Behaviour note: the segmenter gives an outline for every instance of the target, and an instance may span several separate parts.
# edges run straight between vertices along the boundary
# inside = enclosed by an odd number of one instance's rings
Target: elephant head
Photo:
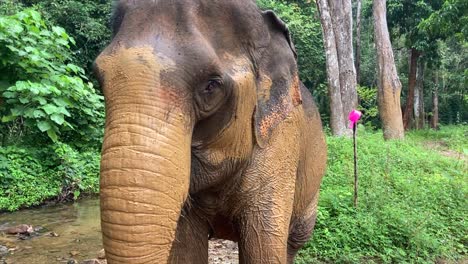
[[[205,0],[121,0],[116,5],[113,18],[113,40],[95,61],[96,73],[103,89],[106,103],[106,122],[101,165],[101,215],[104,246],[109,263],[164,263],[168,261],[182,207],[190,193],[209,188],[247,163],[253,149],[266,147],[274,130],[301,101],[294,48],[287,29],[283,22],[271,11],[261,12],[252,0],[221,1]],[[211,166],[220,169],[214,173],[203,173],[203,168]],[[208,147],[210,153],[200,158],[197,153],[207,153]]]

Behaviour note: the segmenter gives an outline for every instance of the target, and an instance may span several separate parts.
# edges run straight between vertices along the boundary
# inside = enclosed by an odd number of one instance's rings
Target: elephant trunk
[[[104,90],[106,101],[106,128],[102,151],[100,190],[101,208],[101,223],[104,246],[108,263],[167,263],[176,232],[177,224],[182,207],[188,194],[190,173],[190,145],[192,129],[189,119],[190,113],[182,109],[183,102],[177,100],[178,96],[168,96],[169,88],[160,86],[159,75],[154,76],[155,68],[148,63],[141,63],[142,55],[137,59],[122,56],[114,65],[125,65],[105,71]],[[152,73],[149,77],[144,74]]]

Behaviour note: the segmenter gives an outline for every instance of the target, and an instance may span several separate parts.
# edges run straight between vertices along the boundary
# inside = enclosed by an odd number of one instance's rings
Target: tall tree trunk
[[[357,108],[357,92],[356,73],[354,63],[352,31],[352,9],[351,0],[328,0],[330,11],[337,50],[339,67],[340,75],[339,73],[340,81],[341,96],[343,107],[343,114],[346,118],[352,110]]]
[[[377,50],[378,64],[378,103],[379,111],[383,125],[384,139],[400,139],[404,137],[404,130],[400,103],[401,85],[397,72],[395,64],[393,52],[388,31],[386,15],[386,0],[373,0],[374,31]]]
[[[424,73],[426,69],[426,64],[424,63],[420,63],[419,70],[419,76],[416,78],[419,78],[417,85],[418,85],[419,91],[419,108],[418,110],[419,114],[418,125],[419,129],[424,129],[424,128],[426,121],[426,113],[424,110],[425,107],[424,102]]]
[[[358,85],[360,82],[360,74],[361,54],[361,25],[362,27],[361,18],[361,0],[357,0],[356,21],[356,43],[355,48],[356,46],[356,57],[355,61],[356,75],[356,79]]]
[[[412,48],[410,51],[410,62],[408,82],[408,91],[406,103],[405,108],[403,115],[403,122],[405,130],[406,130],[410,129],[413,122],[413,111],[414,97],[414,93],[416,82],[417,63],[419,58],[420,54],[416,49]]]
[[[436,70],[433,76],[434,86],[433,92],[432,95],[432,103],[433,103],[432,107],[432,111],[431,128],[434,129],[438,130],[439,128],[439,117],[438,102],[438,98],[439,80],[438,71]]]
[[[321,22],[324,41],[324,46],[326,54],[326,61],[327,73],[328,89],[330,100],[330,110],[331,118],[330,122],[332,134],[340,137],[346,133],[346,121],[345,121],[341,95],[340,82],[340,75],[337,50],[333,28],[328,5],[327,0],[317,0],[316,3],[319,11]]]
[[[419,61],[417,71],[417,77],[415,89],[415,120],[416,128],[419,129],[423,129],[424,127],[425,120],[424,101],[424,77],[425,63]],[[418,97],[416,100],[416,91],[417,90]]]

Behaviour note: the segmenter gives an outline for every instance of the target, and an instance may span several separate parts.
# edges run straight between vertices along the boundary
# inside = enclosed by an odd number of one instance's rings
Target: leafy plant
[[[47,26],[39,13],[32,9],[26,9],[14,15],[0,17],[0,95],[3,102],[0,106],[0,115],[3,123],[13,123],[20,119],[23,126],[35,131],[46,132],[50,139],[57,142],[60,134],[71,130],[88,129],[101,125],[103,117],[103,98],[95,92],[91,83],[87,81],[83,69],[71,63],[70,46],[75,41],[61,27]]]
[[[358,86],[359,105],[358,109],[362,111],[363,115],[362,122],[367,126],[374,128],[380,125],[379,115],[377,103],[377,89],[372,87]]]
[[[63,143],[52,145],[53,148],[44,148],[11,146],[0,148],[0,211],[12,211],[22,208],[41,204],[47,200],[64,201],[62,200],[76,199],[83,194],[91,194],[98,193],[99,189],[99,163],[100,157],[99,152],[92,150],[79,152],[75,149]]]

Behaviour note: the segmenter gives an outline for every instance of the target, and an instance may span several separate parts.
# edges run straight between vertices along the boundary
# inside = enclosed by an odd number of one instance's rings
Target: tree
[[[420,60],[418,63],[416,77],[416,83],[414,91],[414,102],[413,106],[414,114],[414,123],[415,129],[420,129],[424,128],[425,119],[424,102],[424,75],[425,65],[424,61]]]
[[[421,29],[420,23],[430,16],[437,10],[441,8],[443,0],[418,0],[414,1],[398,0],[391,0],[388,7],[389,26],[393,35],[403,38],[405,47],[409,50],[409,62],[408,87],[406,95],[406,101],[403,113],[403,122],[406,130],[411,128],[414,124],[414,96],[417,74],[418,61],[422,56],[431,57],[431,52],[435,51],[436,41],[426,31]]]
[[[320,16],[325,43],[324,47],[326,51],[327,63],[327,74],[329,81],[329,88],[331,116],[331,125],[333,134],[339,136],[351,133],[346,129],[346,118],[349,113],[357,107],[357,90],[356,73],[354,63],[352,33],[352,15],[351,0],[334,1],[328,0],[317,0],[316,2]],[[339,76],[339,83],[336,83],[335,77]],[[338,74],[336,67],[338,65]]]
[[[307,87],[316,89],[319,85],[325,82],[326,75],[324,70],[325,64],[325,57],[321,48],[322,44],[322,36],[319,22],[310,18],[315,16],[317,11],[312,5],[304,3],[297,3],[291,0],[284,2],[280,0],[257,0],[258,5],[264,9],[271,9],[286,23],[291,33],[298,56],[297,60],[301,82],[302,80]]]
[[[464,0],[445,0],[441,8],[431,14],[428,18],[423,20],[418,26],[419,28],[428,32],[428,34],[435,38],[447,38],[455,35],[458,39],[462,39],[466,40],[468,33],[468,16],[465,14],[468,14],[468,1]]]
[[[333,135],[344,135],[346,130],[346,125],[341,96],[340,88],[339,69],[338,56],[332,22],[326,0],[317,0],[318,9],[320,13],[324,42],[326,57],[327,78],[330,103],[330,124]]]
[[[362,5],[361,0],[357,0],[356,15],[356,48],[356,57],[355,62],[356,74],[356,78],[357,84],[360,84],[360,79],[361,74],[360,74],[361,54],[361,39],[362,17],[361,12],[362,14]]]
[[[468,17],[468,1],[464,0],[445,0],[441,8],[431,14],[428,18],[423,20],[418,26],[419,29],[426,32],[431,38],[438,40],[438,53],[441,53],[440,60],[438,64],[438,68],[433,71],[432,111],[431,128],[435,129],[439,129],[439,96],[442,96],[442,108],[444,112],[442,116],[443,121],[451,123],[458,123],[468,119],[467,108],[468,101],[465,97],[464,92],[466,89],[468,71],[466,71],[468,60],[466,55],[467,51]],[[438,86],[442,78],[442,89]],[[446,85],[448,81],[450,84]]]
[[[439,87],[439,75],[437,71],[435,71],[433,76],[434,86],[432,94],[432,104],[433,104],[432,108],[431,127],[433,129],[439,129],[439,101],[438,103],[439,98],[438,93]]]
[[[393,52],[387,25],[386,12],[386,0],[374,0],[373,3],[374,28],[377,51],[378,63],[378,98],[379,112],[381,117],[384,135],[384,139],[400,139],[404,137],[404,132],[400,105],[401,83],[398,77],[394,60]]]

